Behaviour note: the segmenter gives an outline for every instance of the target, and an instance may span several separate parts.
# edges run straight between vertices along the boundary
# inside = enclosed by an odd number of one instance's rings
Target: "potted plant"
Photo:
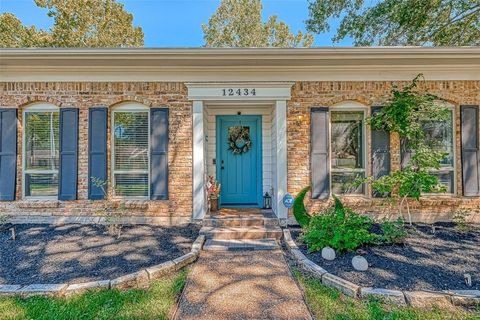
[[[218,199],[220,195],[220,191],[221,187],[220,183],[215,180],[213,176],[209,176],[208,178],[207,187],[208,197],[210,204],[210,212],[214,212],[218,211]]]

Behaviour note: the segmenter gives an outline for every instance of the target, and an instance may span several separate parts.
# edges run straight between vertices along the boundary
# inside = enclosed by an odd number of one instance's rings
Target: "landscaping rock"
[[[480,290],[450,290],[446,292],[452,294],[451,299],[453,304],[457,306],[469,307],[472,306],[480,305]]]
[[[444,308],[451,306],[451,300],[449,295],[438,292],[414,291],[405,291],[404,293],[407,303],[412,306],[418,308],[431,308],[435,307]]]
[[[175,263],[172,261],[168,261],[163,263],[146,269],[147,272],[150,280],[159,278],[174,271],[175,269]]]
[[[299,262],[303,260],[307,260],[306,256],[298,249],[291,249],[290,251],[294,258]]]
[[[361,288],[357,285],[341,278],[336,276],[329,273],[327,273],[322,275],[322,283],[327,286],[333,287],[339,290],[346,295],[352,297],[357,297],[360,289]]]
[[[12,295],[17,294],[19,290],[22,286],[20,285],[0,285],[0,295]]]
[[[190,264],[195,261],[198,257],[198,252],[196,253],[191,252],[178,258],[173,260],[173,262],[175,265],[175,269],[177,270],[182,268]]]
[[[394,303],[398,305],[406,305],[406,301],[403,292],[396,290],[391,290],[380,288],[361,288],[360,291],[360,297],[363,298],[370,296],[373,296],[389,302]]]
[[[110,280],[103,280],[99,281],[95,281],[82,283],[75,284],[72,284],[67,287],[65,291],[66,296],[70,295],[84,292],[90,290],[102,289],[111,287],[110,286]]]
[[[368,262],[364,257],[360,256],[357,255],[352,258],[352,264],[355,270],[360,271],[364,271],[368,270]]]
[[[326,248],[323,248],[321,253],[323,258],[330,261],[335,259],[336,257],[336,255],[335,250],[329,247],[324,247]]]
[[[322,275],[326,274],[328,272],[310,260],[308,259],[304,259],[306,260],[301,260],[300,263],[302,268],[311,273],[315,276],[321,279]]]
[[[144,270],[137,272],[128,274],[117,278],[112,280],[110,284],[111,288],[124,289],[139,288],[143,288],[148,287],[149,281],[149,277],[148,273]]]
[[[57,295],[61,295],[68,285],[66,284],[33,284],[25,286],[18,291],[19,294],[24,295]]]
[[[205,241],[205,235],[199,235],[192,245],[191,251],[200,251],[202,248]]]

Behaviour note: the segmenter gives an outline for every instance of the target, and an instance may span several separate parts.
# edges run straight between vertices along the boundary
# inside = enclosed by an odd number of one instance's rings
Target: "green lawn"
[[[307,303],[317,319],[354,320],[397,320],[454,320],[467,320],[480,319],[480,308],[475,311],[468,312],[460,309],[446,310],[422,310],[409,307],[401,307],[376,301],[372,299],[367,301],[356,300],[345,296],[335,289],[326,287],[317,279],[306,276],[297,270],[294,270],[294,275],[304,290]]]
[[[18,297],[10,298],[0,298],[0,319],[22,319],[49,320],[53,319],[57,320],[96,319],[167,319],[185,283],[187,270],[185,269],[177,273],[160,280],[153,282],[149,289],[145,290],[138,289],[125,291],[113,290],[104,290],[73,296],[69,298],[56,298],[36,297],[22,298]]]

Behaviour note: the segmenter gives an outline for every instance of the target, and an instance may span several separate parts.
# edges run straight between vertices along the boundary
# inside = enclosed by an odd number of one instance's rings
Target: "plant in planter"
[[[218,211],[218,200],[220,196],[220,194],[221,186],[219,182],[215,180],[213,176],[209,176],[208,178],[207,185],[207,189],[209,202],[210,212],[214,212]]]
[[[105,216],[105,220],[107,224],[109,233],[114,234],[120,239],[122,228],[123,226],[121,222],[121,218],[126,214],[126,208],[125,201],[112,201],[113,197],[113,190],[107,190],[107,181],[95,177],[91,177],[92,184],[96,187],[100,188],[104,194],[104,198],[103,205],[100,209],[101,215]]]
[[[440,169],[440,162],[446,158],[447,153],[442,151],[442,146],[425,138],[424,128],[422,124],[426,121],[433,122],[439,122],[446,121],[449,116],[449,110],[440,103],[443,99],[418,89],[418,83],[422,75],[418,74],[411,83],[401,89],[394,85],[391,94],[391,98],[381,110],[370,117],[368,121],[372,128],[398,134],[404,151],[410,158],[400,170],[392,171],[389,175],[383,176],[377,179],[370,177],[356,181],[357,184],[370,183],[373,189],[379,193],[398,199],[399,212],[403,217],[402,208],[406,206],[409,221],[412,225],[409,198],[418,201],[423,193],[446,192],[446,187],[440,183],[438,177],[432,174],[432,170]]]

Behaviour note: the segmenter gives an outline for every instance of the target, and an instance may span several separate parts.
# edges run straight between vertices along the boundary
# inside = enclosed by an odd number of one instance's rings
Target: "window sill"
[[[60,203],[58,200],[50,199],[52,200],[46,199],[24,199],[18,203],[19,208],[29,209],[40,208],[58,208]]]

